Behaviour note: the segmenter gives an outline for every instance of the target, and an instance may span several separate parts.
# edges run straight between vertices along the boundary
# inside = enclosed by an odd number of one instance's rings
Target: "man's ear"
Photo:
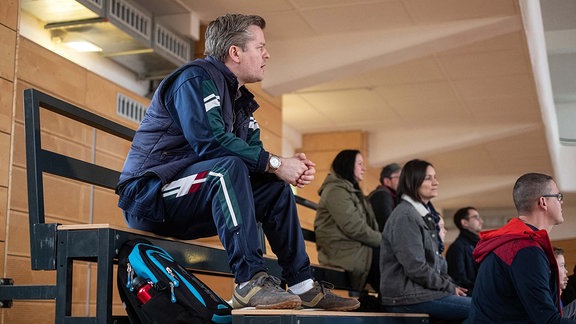
[[[239,51],[242,50],[237,46],[233,45],[229,47],[228,53],[230,58],[233,62],[238,63],[240,62],[240,55]]]

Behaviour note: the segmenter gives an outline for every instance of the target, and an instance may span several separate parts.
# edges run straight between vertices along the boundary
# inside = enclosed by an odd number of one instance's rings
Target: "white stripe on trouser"
[[[174,195],[175,192],[177,197],[181,197],[189,193],[191,187],[195,184],[206,182],[206,178],[196,179],[198,174],[195,174],[176,180],[165,185],[162,189],[163,197]],[[208,175],[218,177],[223,191],[227,207],[230,213],[232,220],[234,226],[238,226],[238,223],[233,206],[232,205],[224,177],[221,173],[217,173],[210,171]]]

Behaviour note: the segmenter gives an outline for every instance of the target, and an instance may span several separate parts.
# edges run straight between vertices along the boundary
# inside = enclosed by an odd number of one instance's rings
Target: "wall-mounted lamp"
[[[62,30],[55,29],[50,31],[51,35],[51,39],[55,44],[62,45],[79,52],[102,52],[102,48],[90,42],[85,40],[78,36],[74,34],[70,34]]]

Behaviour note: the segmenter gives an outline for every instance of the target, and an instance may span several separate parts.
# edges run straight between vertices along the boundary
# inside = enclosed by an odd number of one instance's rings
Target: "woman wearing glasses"
[[[438,183],[435,170],[430,162],[415,159],[406,163],[400,176],[398,192],[402,200],[392,213],[383,230],[380,257],[382,303],[386,311],[408,313],[427,313],[435,320],[453,321],[458,322],[466,319],[469,312],[471,300],[466,294],[466,290],[455,285],[447,273],[446,264],[442,255],[443,245],[439,237],[439,216],[430,201],[438,195]]]

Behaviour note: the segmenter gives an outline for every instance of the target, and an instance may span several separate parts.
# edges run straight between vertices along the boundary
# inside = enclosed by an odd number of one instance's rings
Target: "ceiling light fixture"
[[[50,30],[52,41],[56,44],[61,45],[79,52],[101,52],[104,50],[93,43],[86,40],[79,36],[75,33],[68,33],[62,30]]]
[[[67,41],[63,42],[63,45],[76,51],[81,52],[102,52],[102,48],[101,48],[90,42],[81,40],[76,40],[78,41]]]

